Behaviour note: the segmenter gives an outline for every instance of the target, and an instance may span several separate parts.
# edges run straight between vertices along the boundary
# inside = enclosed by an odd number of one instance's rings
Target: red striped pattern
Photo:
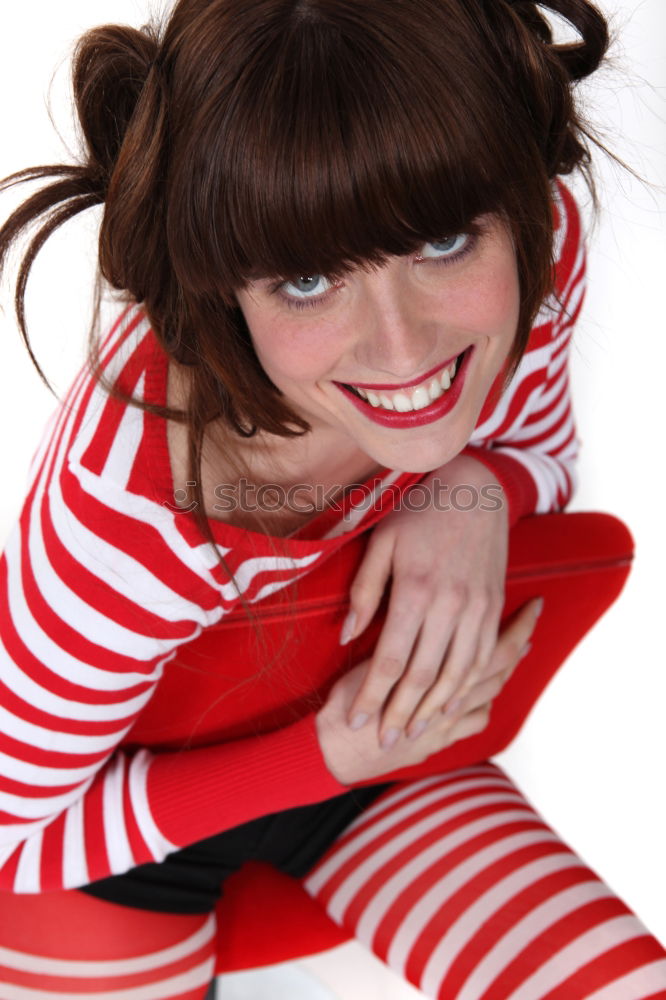
[[[3,914],[10,918],[0,923],[0,995],[3,1000],[44,1000],[61,998],[87,1000],[202,1000],[214,975],[216,931],[215,916],[181,916],[134,910],[99,901],[76,891],[28,897],[13,896],[3,903]]]
[[[345,831],[304,881],[305,889],[326,908],[329,915],[427,996],[441,1000],[642,1000],[653,996],[666,997],[666,953],[639,920],[541,818],[506,774],[495,763],[487,763],[396,787],[385,793]]]
[[[568,365],[573,329],[584,300],[586,259],[579,214],[574,200],[564,185],[558,182],[555,189],[556,245],[556,271],[555,294],[542,308],[530,335],[528,347],[512,383],[493,409],[484,408],[469,443],[484,450],[479,456],[492,467],[494,457],[498,455],[512,464],[512,470],[507,489],[511,506],[513,499],[512,524],[520,516],[563,509],[576,489],[576,461],[580,444],[576,436],[570,392]],[[498,479],[507,471],[503,462],[498,467]],[[520,480],[521,490],[512,489],[513,479]]]
[[[247,601],[256,601],[313,568],[345,541],[390,512],[404,490],[421,476],[386,470],[377,491],[380,505],[365,509],[363,499],[316,519],[317,538],[302,532],[274,547],[270,540],[219,524],[212,525],[235,582],[221,568],[188,515],[166,504],[169,470],[163,423],[109,396],[97,386],[84,366],[52,420],[33,458],[29,493],[0,561],[0,888],[24,894],[72,887],[163,858],[170,851],[267,812],[320,800],[342,790],[326,769],[317,744],[313,714],[278,733],[184,753],[159,753],[131,746],[131,730],[178,649],[238,604],[237,584]],[[577,445],[572,420],[566,367],[572,328],[582,300],[584,260],[577,209],[566,189],[555,188],[558,308],[545,306],[514,381],[503,398],[481,416],[470,446],[504,480],[513,516],[562,508],[571,494]],[[163,404],[164,359],[140,307],[126,309],[102,343],[101,359],[106,375],[137,395]],[[219,675],[201,698],[224,696]]]

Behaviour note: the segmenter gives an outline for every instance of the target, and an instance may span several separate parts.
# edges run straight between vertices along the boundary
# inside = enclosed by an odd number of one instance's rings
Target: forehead
[[[181,193],[175,217],[187,222],[192,230],[191,251],[198,261],[200,280],[234,289],[262,275],[331,274],[352,266],[381,263],[386,256],[410,253],[426,240],[464,231],[478,214],[501,211],[507,189],[517,182],[506,163],[495,154],[499,139],[506,145],[506,129],[489,94],[471,75],[479,54],[456,52],[456,27],[448,38],[428,30],[423,20],[410,35],[394,16],[397,9],[421,5],[387,4],[381,17],[379,5],[357,4],[368,15],[360,19],[353,3],[315,4],[336,11],[333,20],[283,24],[278,32],[270,21],[247,46],[243,60],[217,100],[208,92],[204,109],[194,112],[197,139],[181,155],[196,183]],[[440,0],[423,6],[441,9],[458,5]]]

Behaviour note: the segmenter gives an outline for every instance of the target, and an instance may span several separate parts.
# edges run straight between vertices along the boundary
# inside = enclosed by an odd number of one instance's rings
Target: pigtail
[[[88,148],[90,169],[104,179],[106,207],[100,233],[99,258],[101,274],[114,288],[128,291],[136,301],[143,301],[149,288],[167,281],[169,266],[164,232],[163,205],[160,189],[164,177],[168,122],[167,101],[158,59],[159,45],[149,28],[139,31],[123,26],[107,25],[89,32],[81,40],[76,49],[73,72],[74,92],[83,134]]]
[[[20,333],[33,364],[47,388],[53,393],[53,389],[37,360],[28,336],[25,312],[25,296],[28,279],[34,260],[48,238],[66,222],[81,212],[102,202],[105,198],[98,182],[85,167],[52,165],[24,169],[0,181],[0,191],[28,181],[60,178],[40,190],[19,206],[0,229],[0,279],[3,274],[7,258],[14,243],[36,220],[45,217],[43,223],[29,244],[21,261],[15,288],[14,303]]]
[[[608,48],[609,38],[606,20],[596,7],[585,0],[545,0],[537,4],[534,0],[505,0],[510,8],[534,34],[545,44],[553,47],[553,51],[562,63],[571,81],[577,81],[590,75],[600,66]],[[546,8],[560,15],[575,28],[580,38],[578,42],[554,45],[551,24],[539,8]]]
[[[578,81],[590,75],[599,67],[605,56],[609,45],[609,35],[606,20],[594,5],[584,0],[548,0],[540,5],[549,9],[564,17],[577,31],[581,41],[574,43],[552,45],[552,37],[549,41],[553,53],[563,65],[571,81]]]
[[[80,125],[86,145],[89,169],[103,179],[106,189],[117,162],[131,121],[141,98],[158,51],[158,43],[147,26],[140,31],[125,26],[107,25],[89,31],[80,39],[75,49],[72,78],[74,94]]]
[[[28,280],[34,260],[48,238],[62,225],[84,210],[105,202],[127,128],[140,99],[152,59],[156,53],[156,43],[149,35],[127,28],[109,26],[91,31],[81,39],[76,48],[73,78],[74,92],[80,124],[85,142],[81,163],[73,165],[44,165],[24,169],[0,181],[0,191],[31,181],[50,181],[15,210],[0,229],[0,277],[4,270],[11,247],[34,225],[39,225],[21,260],[15,289],[14,302],[20,332],[34,365],[46,386],[53,391],[32,350],[25,319],[25,295]],[[111,282],[119,289],[124,287],[121,283]],[[96,299],[99,304],[99,286]]]
[[[484,20],[499,58],[513,79],[513,92],[524,106],[522,131],[529,130],[536,140],[549,179],[581,169],[596,204],[589,143],[605,148],[584,118],[575,99],[575,84],[595,71],[604,59],[609,46],[609,36],[606,20],[594,5],[586,0],[547,0],[537,3],[532,0],[482,0]],[[575,41],[555,44],[551,25],[546,14],[548,10],[564,18],[575,30],[578,37]]]

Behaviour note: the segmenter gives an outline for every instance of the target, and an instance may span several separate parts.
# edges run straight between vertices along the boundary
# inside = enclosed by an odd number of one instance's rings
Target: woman
[[[364,821],[401,807],[409,818],[408,860],[424,816],[432,819],[461,788],[493,787],[538,833],[540,877],[553,880],[544,898],[568,891],[589,944],[568,950],[525,884],[520,908],[497,925],[505,930],[541,919],[556,979],[537,942],[518,963],[498,945],[493,974],[539,998],[557,986],[584,997],[616,981],[632,996],[646,998],[666,985],[662,950],[621,902],[549,831],[493,765],[422,788],[381,784],[386,776],[484,728],[492,701],[513,669],[537,621],[537,601],[530,602],[498,638],[509,527],[522,515],[564,507],[573,489],[576,442],[569,406],[565,359],[582,295],[583,257],[577,208],[558,176],[588,163],[571,82],[595,70],[606,48],[605,22],[587,2],[552,3],[580,32],[579,44],[552,46],[547,23],[532,3],[208,2],[181,0],[161,31],[102,28],[81,40],[74,66],[75,96],[87,147],[82,165],[25,173],[52,183],[11,217],[0,236],[1,255],[29,221],[52,209],[41,237],[80,210],[104,202],[99,264],[107,281],[126,294],[127,306],[75,382],[34,459],[31,490],[4,557],[5,780],[2,885],[4,992],[16,996],[128,991],[127,996],[202,997],[211,978],[215,902],[225,875],[246,857],[267,855],[327,903],[335,862],[323,854],[362,812]],[[351,596],[355,614],[341,640],[360,636],[392,575],[391,603],[374,655],[336,678],[318,675],[316,656],[290,693],[267,670],[258,678],[198,676],[176,704],[159,701],[174,653],[240,605],[244,610],[320,565],[337,547],[372,530]],[[355,930],[429,996],[449,996],[469,959],[447,935],[452,913],[388,932],[395,915],[377,903],[372,913],[357,906]],[[501,502],[437,509],[441,483]],[[480,997],[489,940],[472,948],[468,995]],[[322,691],[321,706],[290,719],[289,694]],[[183,707],[188,696],[199,710],[220,703],[195,731]],[[417,481],[433,501],[420,511],[404,503]],[[362,483],[369,506],[340,488]],[[291,501],[275,509],[265,489]],[[271,709],[273,726],[256,724]]]

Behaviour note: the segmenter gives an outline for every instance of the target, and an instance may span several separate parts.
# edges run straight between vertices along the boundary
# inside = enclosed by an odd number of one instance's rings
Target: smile
[[[389,392],[357,387],[343,383],[333,383],[370,419],[385,426],[398,427],[411,427],[435,421],[454,407],[461,393],[466,373],[474,348],[469,347],[437,375],[423,381],[412,388]]]

